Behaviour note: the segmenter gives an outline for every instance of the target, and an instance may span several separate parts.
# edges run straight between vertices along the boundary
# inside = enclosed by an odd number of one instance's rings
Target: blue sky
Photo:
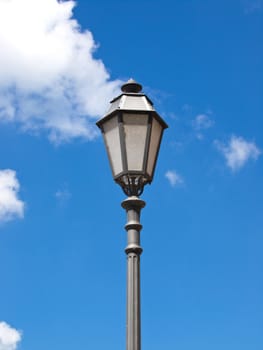
[[[191,350],[261,350],[263,346],[263,282],[262,278],[263,210],[262,152],[263,148],[262,95],[263,67],[263,0],[231,0],[133,1],[79,0],[77,4],[52,0],[0,0],[0,277],[0,350],[93,349],[123,349],[125,345],[125,303],[126,261],[124,251],[126,240],[124,228],[125,214],[119,203],[126,197],[113,181],[103,144],[94,122],[104,114],[111,98],[119,94],[121,83],[131,77],[140,82],[169,126],[165,133],[153,183],[146,188],[142,197],[148,204],[142,213],[142,345],[142,349]]]

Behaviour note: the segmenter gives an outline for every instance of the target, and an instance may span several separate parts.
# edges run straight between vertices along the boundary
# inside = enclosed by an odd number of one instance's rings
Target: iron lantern
[[[168,126],[155,110],[152,101],[143,93],[141,93],[142,86],[131,79],[121,87],[122,94],[112,100],[110,108],[104,117],[97,122],[97,126],[101,129],[108,155],[114,180],[121,186],[125,194],[129,196],[138,196],[142,194],[145,185],[152,182],[162,136],[163,132]]]

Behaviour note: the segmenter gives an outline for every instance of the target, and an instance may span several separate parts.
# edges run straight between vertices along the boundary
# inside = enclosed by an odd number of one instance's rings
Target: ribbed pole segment
[[[140,303],[140,256],[142,252],[142,248],[140,245],[140,233],[142,226],[140,223],[140,211],[145,206],[145,202],[134,196],[132,196],[122,202],[122,207],[127,211],[127,223],[125,227],[127,234],[127,246],[125,250],[127,257],[127,304],[126,327],[126,350],[141,350],[141,326]]]

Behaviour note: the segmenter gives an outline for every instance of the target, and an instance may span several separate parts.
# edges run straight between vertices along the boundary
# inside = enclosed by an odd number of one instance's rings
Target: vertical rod
[[[141,350],[141,325],[140,290],[140,256],[142,252],[142,248],[140,245],[140,233],[142,226],[140,223],[140,215],[141,209],[145,206],[145,202],[135,196],[131,196],[122,202],[122,207],[126,210],[127,216],[127,223],[125,226],[127,233],[127,245],[125,251],[127,255],[127,304],[126,327],[126,350]]]

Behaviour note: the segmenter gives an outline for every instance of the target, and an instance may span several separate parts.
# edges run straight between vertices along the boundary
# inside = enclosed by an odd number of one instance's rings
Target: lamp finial
[[[142,85],[138,83],[134,80],[131,77],[126,83],[122,85],[121,90],[125,93],[137,93],[141,92],[142,88]]]

